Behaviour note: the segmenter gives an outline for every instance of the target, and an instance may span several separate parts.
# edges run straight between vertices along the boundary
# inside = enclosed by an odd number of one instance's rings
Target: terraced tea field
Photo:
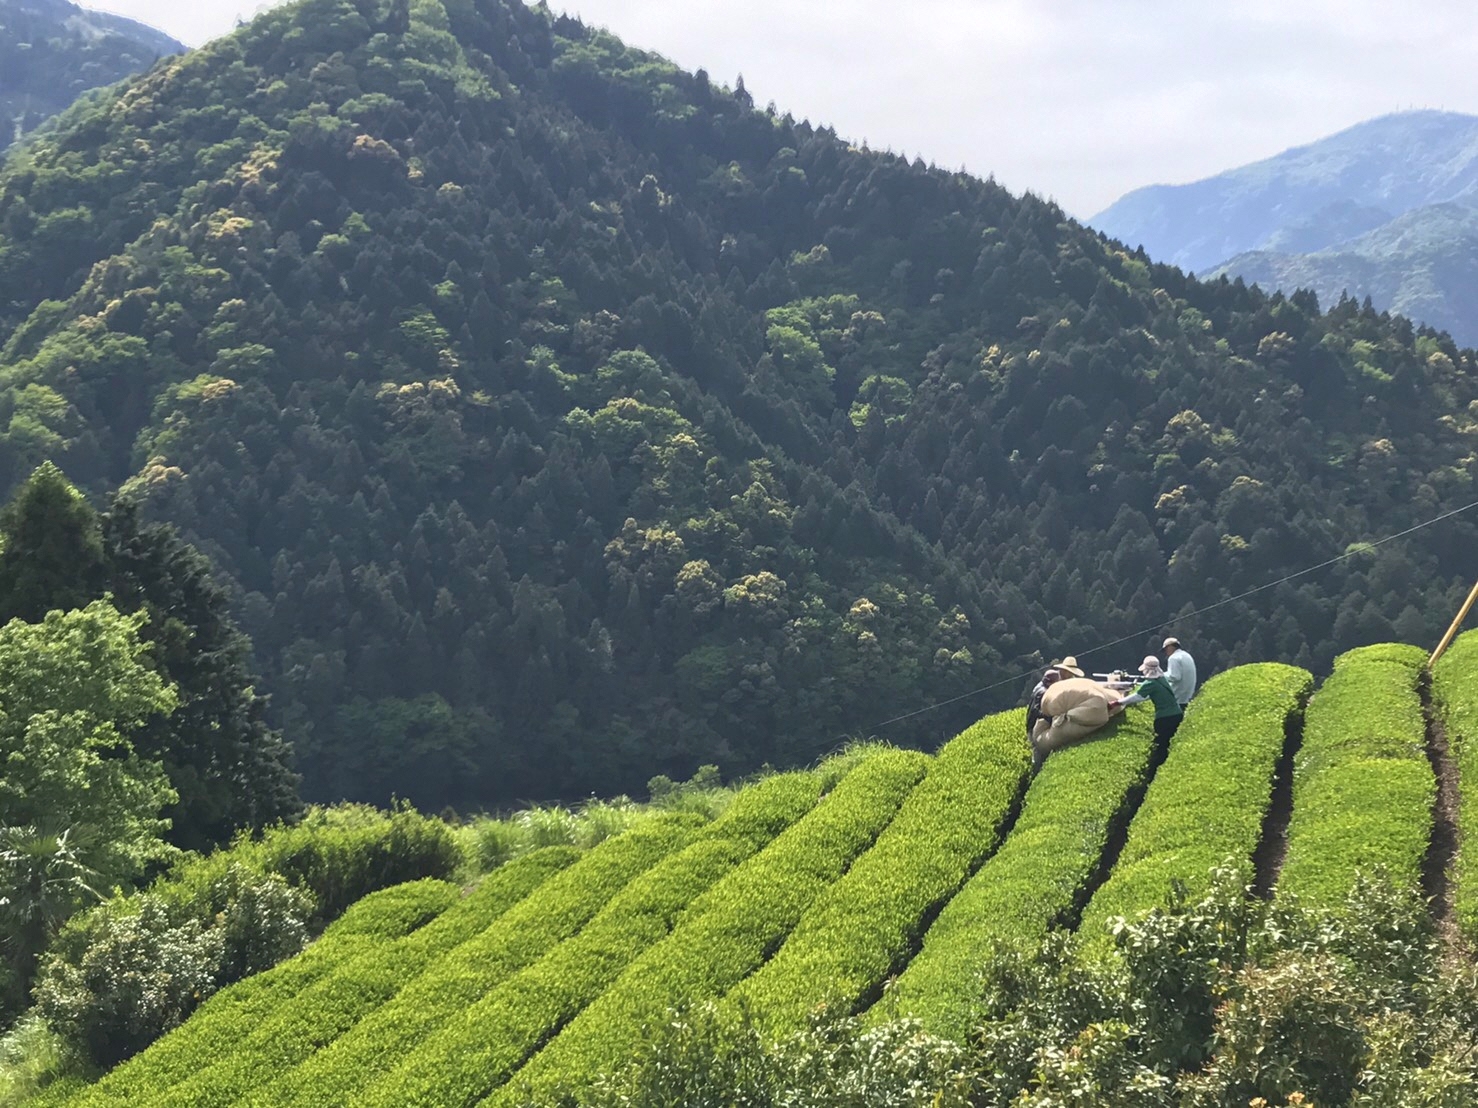
[[[66,1108],[359,1105],[375,1106],[551,1103],[622,1063],[674,1006],[711,1001],[726,1018],[747,1014],[769,1036],[799,1030],[819,1004],[878,1023],[907,1014],[943,1036],[967,1034],[979,966],[996,942],[1037,941],[1051,929],[1079,929],[1102,956],[1111,956],[1110,922],[1165,904],[1175,889],[1203,890],[1214,867],[1230,860],[1269,896],[1337,906],[1362,872],[1380,871],[1401,886],[1437,894],[1433,907],[1470,942],[1478,939],[1478,834],[1465,834],[1478,815],[1478,631],[1462,637],[1429,675],[1422,650],[1386,644],[1344,654],[1318,689],[1311,673],[1276,662],[1242,666],[1208,680],[1167,749],[1157,749],[1148,709],[1131,709],[1087,742],[1053,754],[1033,776],[1020,709],[985,718],[935,753],[878,750],[839,775],[819,770],[775,775],[745,789],[717,820],[676,813],[649,820],[587,851],[549,847],[505,864],[468,891],[428,880],[362,900],[300,956],[218,993],[185,1024],[90,1086],[41,1097]],[[1438,784],[1459,800],[1444,811]]]

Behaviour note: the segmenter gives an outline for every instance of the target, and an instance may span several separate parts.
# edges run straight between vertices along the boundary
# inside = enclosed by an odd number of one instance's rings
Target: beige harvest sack
[[[1110,719],[1109,702],[1122,694],[1088,678],[1069,678],[1058,681],[1047,689],[1042,702],[1042,713],[1053,718],[1049,727],[1043,719],[1033,729],[1032,743],[1037,752],[1045,754],[1084,737],[1105,725]]]

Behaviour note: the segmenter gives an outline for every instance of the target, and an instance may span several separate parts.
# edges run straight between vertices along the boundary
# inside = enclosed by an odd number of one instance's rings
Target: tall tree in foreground
[[[7,993],[24,993],[36,957],[58,924],[101,889],[130,884],[171,852],[162,837],[169,823],[162,813],[176,795],[159,763],[140,755],[130,740],[150,718],[171,712],[179,701],[170,683],[147,663],[149,648],[139,636],[146,614],[121,615],[109,602],[100,599],[77,611],[52,611],[38,624],[13,620],[0,629],[0,763],[6,768],[0,784],[0,937],[6,949]]]
[[[150,649],[145,660],[178,689],[178,710],[145,718],[133,740],[139,756],[161,763],[176,796],[163,814],[170,822],[169,841],[182,848],[199,849],[226,841],[238,827],[259,828],[277,820],[294,818],[301,810],[288,746],[264,721],[265,699],[255,692],[248,641],[231,620],[225,592],[212,580],[210,562],[166,525],[143,523],[133,502],[121,494],[101,518],[55,466],[48,463],[37,469],[0,516],[0,621],[15,618],[37,621],[49,611],[77,608],[108,594],[123,613],[144,613],[138,632]]]

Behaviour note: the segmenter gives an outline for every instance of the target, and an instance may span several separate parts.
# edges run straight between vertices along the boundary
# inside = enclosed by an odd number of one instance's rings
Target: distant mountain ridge
[[[1478,345],[1478,207],[1455,201],[1418,208],[1334,248],[1310,253],[1264,250],[1238,254],[1209,274],[1238,276],[1269,289],[1309,288],[1327,305],[1346,293],[1361,298],[1369,296],[1375,305],[1452,334],[1462,345]]]
[[[1089,222],[1110,236],[1144,248],[1151,256],[1204,274],[1238,276],[1273,289],[1312,288],[1325,303],[1347,293],[1451,333],[1464,344],[1478,343],[1478,167],[1478,117],[1453,112],[1415,111],[1382,116],[1265,160],[1186,185],[1155,185],[1129,193]]]
[[[145,24],[109,13],[87,10],[65,0],[0,0],[0,151],[67,106],[86,90],[110,84],[148,67],[160,57],[181,52],[185,47],[173,38]]]

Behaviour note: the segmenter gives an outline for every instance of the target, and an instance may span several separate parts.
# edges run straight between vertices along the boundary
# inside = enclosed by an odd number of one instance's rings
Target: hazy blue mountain
[[[87,10],[65,0],[0,0],[0,151],[73,102],[86,90],[113,83],[147,67],[160,57],[184,50],[182,43],[142,23],[111,14]]]
[[[1478,117],[1439,111],[1412,111],[1380,117],[1268,159],[1189,184],[1151,186],[1131,192],[1089,221],[1097,229],[1130,245],[1142,245],[1153,258],[1201,272],[1249,251],[1269,250],[1304,253],[1333,249],[1413,210],[1450,201],[1478,201]]]
[[[1417,208],[1376,229],[1331,249],[1306,254],[1275,250],[1253,251],[1238,255],[1212,272],[1238,275],[1267,289],[1311,288],[1326,305],[1346,292],[1361,299],[1368,295],[1375,305],[1451,333],[1462,345],[1478,346],[1478,207],[1454,202]]]

